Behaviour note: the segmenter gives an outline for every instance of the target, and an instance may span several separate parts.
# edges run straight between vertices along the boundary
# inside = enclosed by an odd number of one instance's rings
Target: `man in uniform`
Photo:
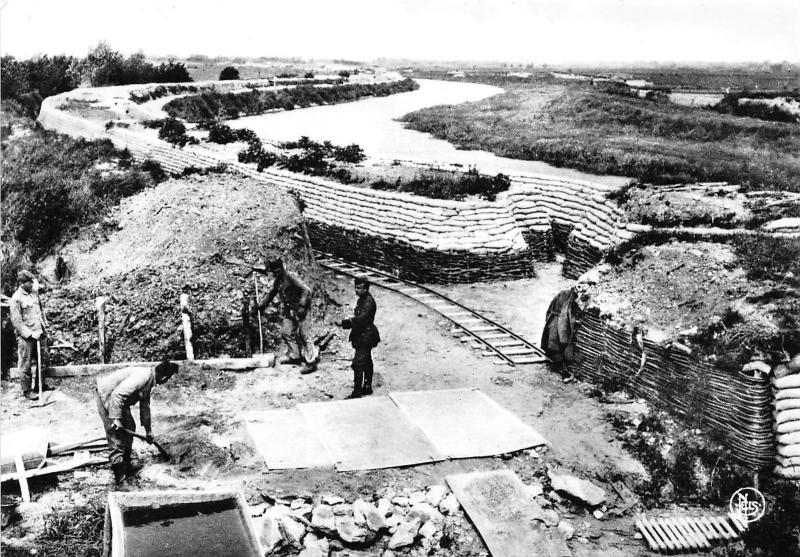
[[[29,400],[38,400],[39,376],[42,381],[42,390],[50,390],[44,383],[45,372],[49,362],[49,353],[47,343],[47,330],[49,326],[45,316],[37,290],[34,286],[35,276],[28,271],[23,270],[19,272],[17,281],[19,285],[18,289],[12,296],[10,302],[10,313],[12,324],[16,332],[18,349],[18,367],[20,371],[20,383],[22,395]],[[37,370],[34,387],[34,392],[31,392],[31,366],[34,359],[42,366],[42,370]]]
[[[311,373],[316,370],[319,354],[311,336],[310,312],[312,300],[312,291],[298,276],[285,270],[281,258],[268,262],[267,266],[274,278],[273,285],[263,302],[258,307],[261,311],[270,304],[277,294],[282,304],[283,320],[281,330],[281,335],[288,348],[287,355],[278,361],[283,364],[304,364],[301,370],[302,374]]]
[[[354,373],[354,382],[353,391],[347,398],[351,399],[372,394],[373,362],[371,354],[372,349],[380,342],[379,332],[374,323],[376,311],[376,304],[369,290],[369,280],[364,277],[355,277],[354,286],[357,298],[353,318],[341,320],[341,326],[345,329],[351,329],[349,339],[355,351],[351,366]]]
[[[96,379],[96,403],[107,437],[110,451],[109,459],[116,484],[120,484],[127,478],[132,476],[131,459],[133,436],[125,430],[135,431],[136,424],[131,414],[131,406],[139,403],[140,422],[144,429],[148,442],[152,442],[152,430],[150,408],[150,395],[154,384],[163,384],[178,371],[178,365],[166,359],[154,367],[129,367],[110,372]]]

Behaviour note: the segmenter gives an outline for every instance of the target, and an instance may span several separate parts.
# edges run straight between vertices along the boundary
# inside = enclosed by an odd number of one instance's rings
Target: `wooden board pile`
[[[777,476],[787,479],[800,480],[800,356],[796,356],[788,366],[777,366],[772,384],[775,401],[775,422],[777,453],[777,464],[774,471]]]
[[[676,516],[650,519],[643,517],[636,521],[637,528],[647,542],[652,551],[677,552],[693,552],[699,550],[710,549],[714,541],[727,541],[738,539],[747,527],[746,522],[738,515],[732,513],[726,516],[706,516],[698,517]]]
[[[719,434],[723,443],[730,448],[733,457],[755,471],[773,465],[775,457],[772,408],[772,396],[769,379],[760,373],[755,376],[723,371],[696,359],[672,346],[663,346],[645,338],[641,345],[634,339],[631,332],[613,326],[586,309],[581,315],[581,325],[576,335],[576,357],[574,371],[580,378],[601,384],[612,383],[622,385],[632,394],[662,406],[705,429]],[[793,392],[800,396],[799,388]]]

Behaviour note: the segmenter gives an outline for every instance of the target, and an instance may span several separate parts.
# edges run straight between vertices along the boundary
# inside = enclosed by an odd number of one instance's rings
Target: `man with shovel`
[[[37,361],[37,373],[34,390],[50,390],[44,383],[45,372],[49,362],[49,355],[47,343],[47,330],[49,326],[44,313],[38,293],[34,287],[35,276],[28,271],[24,270],[19,272],[17,279],[19,287],[10,299],[10,313],[12,324],[16,332],[18,349],[18,368],[20,372],[20,384],[23,397],[33,401],[38,399],[36,392],[31,392],[31,368],[33,359]]]
[[[169,380],[178,370],[178,365],[166,359],[154,367],[128,367],[107,373],[96,380],[96,403],[106,434],[110,451],[109,458],[116,485],[121,484],[135,472],[131,467],[132,444],[136,425],[131,414],[131,407],[138,402],[140,411],[140,421],[146,433],[144,440],[151,444],[155,444],[152,436],[150,406],[150,393],[155,384],[162,384]]]
[[[312,303],[312,290],[295,274],[285,270],[282,259],[268,261],[267,267],[273,276],[274,282],[264,301],[258,304],[258,311],[264,310],[277,295],[282,303],[283,320],[281,330],[281,335],[288,349],[287,355],[278,362],[282,364],[302,364],[301,373],[306,374],[315,372],[319,358],[319,352],[313,341],[311,333],[311,319],[309,315]],[[253,268],[261,273],[260,269]]]

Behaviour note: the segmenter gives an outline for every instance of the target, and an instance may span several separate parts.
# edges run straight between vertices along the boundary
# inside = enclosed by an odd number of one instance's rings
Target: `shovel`
[[[123,431],[139,439],[149,443],[156,447],[160,453],[160,457],[164,460],[171,460],[171,456],[159,443],[154,440],[151,442],[147,440],[146,436],[137,433],[133,431],[129,430],[125,428],[118,428]]]
[[[37,366],[38,386],[38,390],[39,404],[35,405],[38,407],[43,407],[52,403],[56,401],[49,401],[45,402],[43,399],[43,372],[42,368],[41,347],[41,343],[39,339],[36,339],[37,353]]]

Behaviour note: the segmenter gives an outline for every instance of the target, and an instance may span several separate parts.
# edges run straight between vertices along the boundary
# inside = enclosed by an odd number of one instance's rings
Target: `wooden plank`
[[[202,360],[195,360],[191,362],[183,361],[176,361],[182,370],[195,366],[206,366],[218,369],[235,371],[266,367],[272,367],[274,363],[274,354],[267,353],[251,358],[222,358]],[[90,376],[127,367],[139,367],[154,366],[161,362],[152,361],[150,362],[124,362],[109,364],[93,364],[62,366],[53,366],[48,368],[48,377],[63,377]],[[11,378],[19,378],[19,368],[11,368],[10,373]]]
[[[645,518],[636,521],[636,525],[639,530],[648,543],[650,549],[655,551],[666,550],[667,546],[659,538],[654,530],[649,530],[649,524]]]
[[[675,542],[672,535],[664,528],[663,528],[658,519],[653,519],[650,523],[651,527],[659,534],[664,543],[670,551],[674,550],[678,547]]]
[[[495,557],[516,557],[545,556],[559,557],[572,554],[570,550],[555,528],[547,528],[542,521],[534,519],[541,514],[541,510],[529,496],[525,486],[513,471],[507,469],[485,472],[477,472],[445,476],[446,480],[483,539],[491,555]]]
[[[16,478],[18,481],[22,498],[24,502],[29,502],[31,501],[29,488],[27,480],[25,466],[21,455],[18,451],[14,456],[14,460],[16,469]]]

